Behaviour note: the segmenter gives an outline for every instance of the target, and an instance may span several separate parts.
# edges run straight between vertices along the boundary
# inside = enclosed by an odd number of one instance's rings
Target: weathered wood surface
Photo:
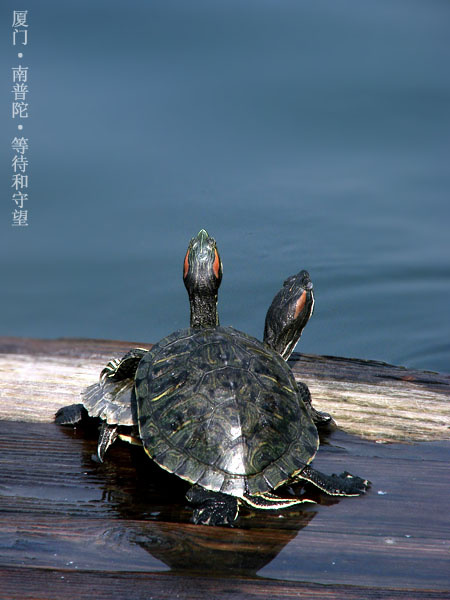
[[[368,439],[384,441],[419,441],[450,439],[450,375],[402,368],[379,362],[302,354],[294,354],[290,363],[296,378],[309,384],[315,406],[332,414],[341,429]],[[51,422],[57,409],[64,405],[78,402],[81,389],[98,380],[99,372],[110,358],[119,357],[133,346],[152,347],[142,343],[71,339],[51,340],[0,338],[0,419],[35,422]]]
[[[243,510],[236,529],[196,526],[190,523],[191,511],[183,497],[188,486],[149,462],[142,449],[118,442],[111,448],[103,465],[90,459],[96,448],[96,429],[64,428],[48,423],[0,422],[0,599],[5,600],[120,599],[135,600],[187,600],[360,599],[449,599],[450,583],[448,495],[450,486],[448,455],[450,442],[410,444],[377,444],[337,431],[325,437],[313,465],[326,472],[347,470],[369,478],[373,485],[367,496],[333,501],[310,489],[308,494],[320,503],[279,512],[256,512]]]
[[[111,447],[105,464],[93,462],[97,435],[95,428],[61,428],[52,423],[54,413],[60,406],[78,401],[80,391],[98,378],[99,371],[112,356],[120,356],[135,344],[94,340],[30,340],[0,337],[0,599],[5,600],[93,598],[220,600],[377,598],[442,599],[450,597],[449,524],[447,501],[450,489],[448,453],[450,442],[407,444],[377,444],[338,430],[324,436],[313,466],[329,473],[347,470],[370,479],[374,485],[365,497],[332,501],[313,490],[304,490],[319,503],[276,513],[243,511],[235,529],[192,526],[191,511],[184,499],[186,484],[155,467],[139,449],[120,442]],[[374,440],[401,440],[448,439],[449,376],[409,370],[374,362],[301,355],[290,363],[297,377],[309,384],[317,407],[332,412],[341,427]]]

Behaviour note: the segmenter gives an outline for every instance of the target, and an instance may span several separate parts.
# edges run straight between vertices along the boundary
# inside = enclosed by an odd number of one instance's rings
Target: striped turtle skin
[[[269,493],[303,470],[312,460],[317,450],[319,441],[317,430],[305,405],[291,371],[284,360],[264,343],[233,328],[220,326],[216,328],[181,330],[166,337],[145,354],[138,366],[135,382],[140,437],[149,456],[164,469],[194,484],[215,492],[220,492],[240,498]]]

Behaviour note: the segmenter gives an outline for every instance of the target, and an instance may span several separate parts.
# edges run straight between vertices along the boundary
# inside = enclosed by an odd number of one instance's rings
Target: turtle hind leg
[[[335,423],[331,415],[328,413],[316,410],[312,404],[310,391],[308,387],[305,383],[301,382],[297,382],[298,387],[299,391],[299,396],[306,406],[314,423],[318,428],[327,427]]]
[[[134,378],[139,363],[148,350],[141,348],[135,348],[126,353],[121,359],[114,359],[110,360],[101,372],[100,377],[101,381],[111,380],[118,381],[129,378]]]
[[[326,493],[332,496],[358,496],[364,494],[370,486],[370,482],[347,472],[344,472],[339,475],[333,474],[329,476],[307,466],[296,476],[296,479],[303,480],[311,483]]]
[[[215,492],[205,489],[197,485],[193,485],[189,490],[186,495],[187,500],[194,506],[193,520],[195,524],[212,525],[212,526],[223,525],[231,526],[238,516],[239,506],[237,498],[233,496],[219,492]]]
[[[80,422],[88,417],[88,414],[83,404],[79,403],[62,407],[56,412],[55,417],[55,422],[60,425],[74,425]]]
[[[118,436],[118,427],[116,426],[108,425],[107,423],[103,422],[100,428],[97,450],[97,458],[99,462],[103,462],[105,454],[108,449],[114,442]]]

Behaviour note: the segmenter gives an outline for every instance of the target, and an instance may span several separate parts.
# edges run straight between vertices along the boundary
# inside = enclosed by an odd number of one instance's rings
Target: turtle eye
[[[189,263],[188,258],[190,253],[190,249],[188,249],[188,250],[185,257],[184,264],[183,278],[185,279],[188,273],[189,269]]]

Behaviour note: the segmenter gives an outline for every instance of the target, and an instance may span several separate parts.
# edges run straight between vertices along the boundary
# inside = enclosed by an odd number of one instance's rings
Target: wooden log
[[[282,511],[259,511],[242,508],[236,528],[193,526],[191,509],[183,497],[189,485],[154,465],[139,448],[118,441],[109,451],[104,464],[91,460],[97,444],[97,428],[63,428],[54,424],[0,421],[0,596],[1,600],[105,598],[210,600],[214,598],[239,600],[375,598],[440,599],[449,599],[450,582],[448,568],[448,513],[444,506],[449,494],[448,443],[378,445],[337,431],[330,434],[313,462],[315,467],[326,472],[349,470],[371,479],[373,488],[362,498],[333,499],[309,489],[318,504],[301,505]]]
[[[188,579],[178,574],[130,573],[106,573],[67,571],[39,569],[28,570],[8,567],[2,572],[2,585],[7,595],[8,600],[59,600],[63,599],[90,600],[94,597],[98,600],[109,600],[113,598],[126,598],[130,600],[147,598],[161,600],[200,600],[221,598],[219,600],[270,600],[274,598],[285,600],[347,600],[434,600],[448,600],[447,591],[382,589],[374,589],[367,586],[353,586],[341,585],[332,587],[314,583],[282,582],[261,579],[257,580],[245,578],[225,578],[198,576]]]
[[[294,353],[289,363],[297,380],[305,382],[310,388],[315,407],[332,414],[338,426],[345,431],[368,439],[382,441],[417,441],[450,439],[450,375],[404,368],[380,362]],[[101,369],[113,357],[121,357],[129,348],[138,346],[150,348],[152,344],[99,340],[71,339],[44,340],[2,337],[0,341],[0,419],[35,422],[51,422],[59,407],[79,401],[81,390],[97,380]]]

